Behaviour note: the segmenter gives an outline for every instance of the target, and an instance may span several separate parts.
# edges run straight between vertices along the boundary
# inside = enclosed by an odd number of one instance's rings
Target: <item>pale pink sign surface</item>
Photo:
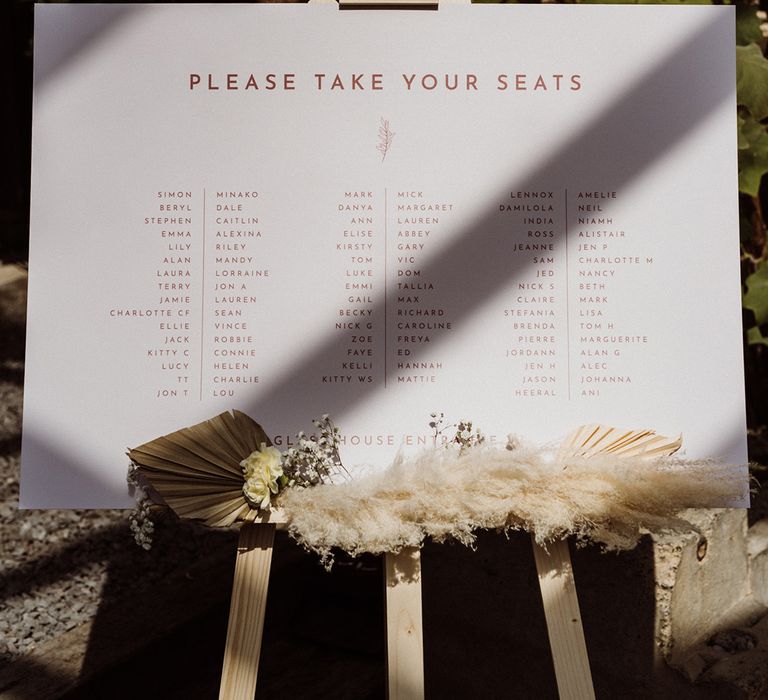
[[[334,5],[50,5],[36,7],[34,121],[29,306],[21,507],[128,507],[125,449],[235,407],[257,419],[281,447],[322,413],[330,413],[344,434],[343,458],[351,471],[384,468],[398,453],[429,444],[429,413],[471,419],[502,444],[510,431],[536,442],[555,442],[580,423],[598,422],[683,436],[687,455],[746,462],[738,255],[733,7],[571,6],[443,6],[437,11],[342,11]]]

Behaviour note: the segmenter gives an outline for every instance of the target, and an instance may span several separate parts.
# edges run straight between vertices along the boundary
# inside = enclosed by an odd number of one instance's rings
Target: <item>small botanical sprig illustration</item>
[[[387,120],[382,117],[380,120],[379,133],[379,142],[376,149],[381,153],[383,162],[392,144],[395,134],[395,133],[390,130],[389,120]]]

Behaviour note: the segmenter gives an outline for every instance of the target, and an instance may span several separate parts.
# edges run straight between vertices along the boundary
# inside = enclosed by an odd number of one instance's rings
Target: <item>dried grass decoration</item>
[[[399,457],[385,471],[335,483],[345,473],[338,457],[338,430],[326,416],[316,423],[321,435],[316,441],[300,433],[298,446],[283,453],[282,474],[273,483],[279,493],[259,502],[247,498],[245,465],[271,447],[273,465],[277,452],[262,428],[245,414],[235,411],[157,439],[128,452],[137,472],[180,517],[201,519],[211,526],[228,526],[236,522],[264,519],[276,502],[293,537],[329,562],[335,546],[351,554],[395,552],[407,546],[419,546],[427,536],[439,541],[452,538],[471,545],[476,529],[523,529],[532,532],[540,543],[571,535],[595,541],[610,549],[631,549],[645,531],[696,529],[679,516],[684,509],[722,507],[743,500],[747,486],[743,467],[706,460],[688,460],[671,457],[682,445],[681,438],[668,438],[647,430],[625,430],[599,425],[582,426],[569,435],[558,450],[527,446],[511,437],[506,449],[486,445],[479,431],[472,431],[471,424],[462,421],[446,448],[437,447],[412,458]],[[437,426],[434,437],[439,438],[444,431]]]

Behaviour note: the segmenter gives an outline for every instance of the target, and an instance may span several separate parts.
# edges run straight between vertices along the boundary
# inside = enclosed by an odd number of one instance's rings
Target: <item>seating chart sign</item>
[[[579,424],[598,422],[683,436],[686,455],[746,462],[739,277],[733,8],[625,6],[442,6],[436,11],[340,11],[336,5],[49,5],[36,7],[35,70],[29,310],[21,507],[128,507],[125,449],[234,408],[253,416],[282,449],[322,414],[330,414],[342,431],[342,457],[350,471],[385,468],[398,454],[433,444],[430,414],[444,412],[447,420],[470,419],[497,443],[511,432],[538,443],[555,442]],[[627,41],[627,26],[643,26]]]

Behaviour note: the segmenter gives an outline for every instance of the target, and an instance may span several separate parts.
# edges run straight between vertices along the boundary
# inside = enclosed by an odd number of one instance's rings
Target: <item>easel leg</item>
[[[262,524],[244,523],[241,528],[238,546],[220,690],[219,700],[253,700],[255,693],[259,660],[263,631],[275,528],[275,524]]]
[[[398,554],[385,554],[385,561],[388,668],[388,696],[390,700],[422,700],[424,696],[424,685],[420,550],[416,548],[407,548]]]
[[[548,544],[548,551],[533,541],[534,556],[540,585],[560,700],[591,700],[595,698],[570,556],[567,539]]]

